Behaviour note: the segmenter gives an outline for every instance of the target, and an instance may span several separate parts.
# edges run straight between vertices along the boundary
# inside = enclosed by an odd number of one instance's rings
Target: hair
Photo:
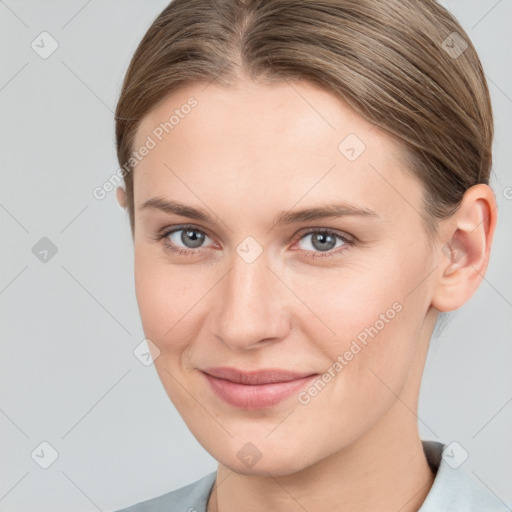
[[[129,165],[135,134],[142,119],[171,93],[190,84],[207,81],[228,87],[243,77],[264,83],[301,79],[307,80],[336,95],[364,118],[391,134],[405,149],[406,168],[419,178],[424,187],[423,217],[430,233],[435,232],[438,220],[449,217],[456,211],[467,189],[479,183],[488,183],[492,161],[493,118],[489,92],[480,60],[468,36],[454,17],[434,0],[173,0],[154,21],[137,47],[125,76],[115,114],[117,155],[120,166],[128,172],[123,173],[132,235],[134,231],[133,165]]]

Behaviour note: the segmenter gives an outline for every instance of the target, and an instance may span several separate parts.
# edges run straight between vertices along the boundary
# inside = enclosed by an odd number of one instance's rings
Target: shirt
[[[509,508],[488,489],[474,480],[450,459],[454,454],[448,449],[443,458],[443,453],[447,446],[437,441],[422,440],[423,448],[428,462],[435,474],[433,485],[418,512],[511,512]],[[116,512],[206,512],[207,503],[218,473],[214,471],[193,483],[155,498],[141,502]]]

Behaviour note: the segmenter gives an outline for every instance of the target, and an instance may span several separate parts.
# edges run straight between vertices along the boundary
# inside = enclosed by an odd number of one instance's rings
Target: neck
[[[241,510],[248,512],[266,510],[289,512],[326,509],[335,512],[389,512],[417,512],[426,498],[435,477],[426,459],[417,429],[416,416],[398,399],[382,421],[353,444],[314,464],[295,473],[283,476],[244,475],[236,473],[219,463],[216,482],[208,503],[208,512],[233,512]]]

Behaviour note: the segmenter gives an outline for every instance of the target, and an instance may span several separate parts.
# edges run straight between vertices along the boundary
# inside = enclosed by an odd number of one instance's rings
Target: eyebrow
[[[381,216],[374,211],[364,207],[359,207],[345,203],[329,203],[324,205],[295,211],[284,211],[277,215],[273,225],[284,225],[326,218],[333,218],[351,216],[371,217],[376,218]],[[173,214],[208,223],[217,224],[216,220],[206,210],[189,206],[175,201],[166,200],[159,197],[155,197],[148,200],[141,205],[139,210],[148,209],[155,209],[163,212],[167,214]]]

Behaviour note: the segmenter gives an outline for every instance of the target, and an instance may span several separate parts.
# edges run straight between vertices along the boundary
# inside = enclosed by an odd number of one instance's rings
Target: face
[[[220,463],[243,474],[291,474],[349,447],[373,430],[401,421],[397,400],[415,400],[432,323],[428,321],[433,286],[428,276],[436,264],[421,217],[423,186],[404,168],[404,156],[397,142],[354,112],[332,94],[304,81],[266,85],[242,81],[228,89],[199,83],[173,93],[142,120],[133,148],[149,147],[134,170],[135,231],[134,236],[136,293],[145,335],[150,340],[156,368],[167,393],[195,437]],[[215,367],[248,372],[272,369],[263,384],[235,372],[215,373]],[[274,370],[295,372],[286,375]]]

